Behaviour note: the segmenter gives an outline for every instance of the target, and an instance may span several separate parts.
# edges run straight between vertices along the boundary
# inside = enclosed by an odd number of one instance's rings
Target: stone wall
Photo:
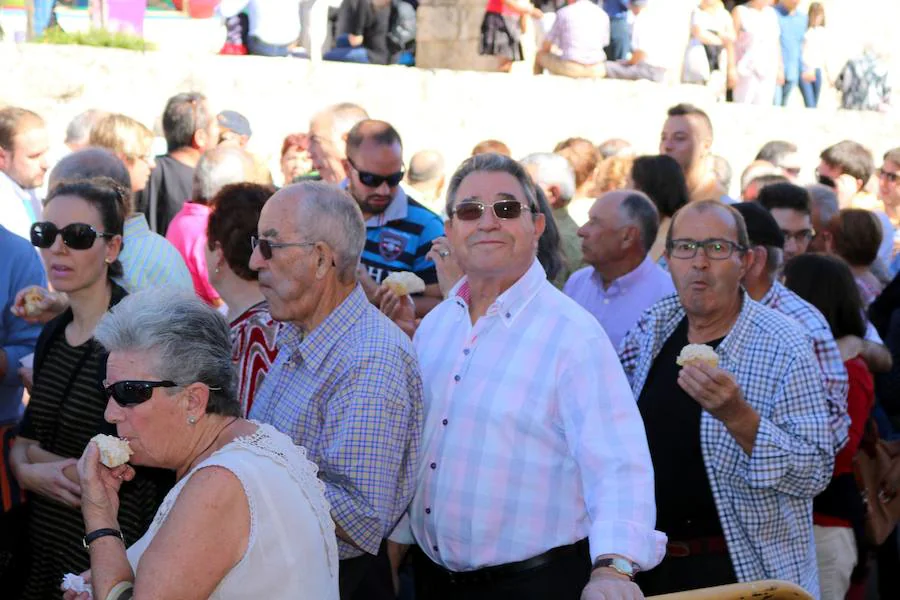
[[[807,168],[804,176],[811,178],[821,148],[845,138],[858,139],[879,153],[900,144],[900,119],[879,114],[793,108],[755,107],[716,103],[704,87],[681,85],[659,85],[648,82],[579,81],[549,76],[537,77],[508,74],[355,65],[257,57],[232,57],[164,52],[142,53],[84,48],[24,45],[20,48],[0,45],[0,63],[4,66],[0,103],[24,105],[46,115],[56,139],[61,143],[68,120],[85,109],[98,108],[125,113],[151,126],[156,125],[167,98],[176,92],[194,89],[207,93],[216,109],[234,109],[246,114],[255,132],[250,144],[257,153],[270,157],[275,172],[281,140],[287,132],[306,131],[310,116],[319,108],[338,101],[359,102],[375,117],[392,121],[403,137],[406,157],[419,149],[436,148],[443,152],[451,168],[465,158],[476,143],[487,138],[503,139],[518,157],[534,151],[550,151],[559,140],[578,134],[598,142],[614,136],[629,139],[640,152],[655,153],[666,108],[681,101],[693,102],[709,111],[716,131],[715,151],[727,157],[738,174],[765,141],[778,138],[798,143]]]

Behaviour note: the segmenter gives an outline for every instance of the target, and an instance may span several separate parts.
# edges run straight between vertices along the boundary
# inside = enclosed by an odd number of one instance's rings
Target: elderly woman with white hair
[[[109,353],[104,388],[109,399],[105,416],[132,450],[131,463],[175,470],[177,483],[165,499],[147,533],[127,550],[118,531],[119,486],[135,474],[128,463],[111,469],[101,463],[98,444],[91,442],[77,464],[82,486],[82,511],[91,561],[90,579],[94,598],[267,599],[338,599],[336,533],[315,465],[306,458],[305,450],[271,427],[241,419],[231,358],[230,331],[223,317],[194,297],[150,290],[126,298],[98,324],[95,337]],[[66,599],[87,598],[87,594],[68,591]]]

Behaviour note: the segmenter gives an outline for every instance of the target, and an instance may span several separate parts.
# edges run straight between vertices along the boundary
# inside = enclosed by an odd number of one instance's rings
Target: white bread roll
[[[96,443],[100,451],[100,458],[102,463],[109,468],[113,468],[127,463],[133,451],[131,449],[127,440],[122,439],[112,436],[100,434],[93,437],[91,441]]]

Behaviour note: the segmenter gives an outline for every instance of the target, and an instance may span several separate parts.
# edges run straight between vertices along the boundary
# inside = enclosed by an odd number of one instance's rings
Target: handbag
[[[854,472],[866,509],[865,522],[865,533],[867,541],[876,546],[880,546],[894,530],[900,520],[900,441],[889,442],[881,439],[876,422],[870,418],[866,424],[866,428],[853,464]]]

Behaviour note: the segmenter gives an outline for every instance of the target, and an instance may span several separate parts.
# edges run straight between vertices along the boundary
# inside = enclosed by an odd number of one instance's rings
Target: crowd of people
[[[886,152],[878,167],[870,150],[849,139],[822,150],[814,181],[802,181],[796,145],[779,139],[766,144],[740,177],[741,198],[730,198],[731,166],[711,153],[714,125],[702,109],[685,103],[669,108],[656,155],[636,156],[628,140],[570,138],[516,161],[502,140],[482,140],[451,174],[436,148],[405,157],[400,132],[351,102],[328,106],[313,116],[307,132],[287,133],[281,149],[282,188],[245,146],[253,131],[239,112],[212,113],[206,96],[193,92],[171,96],[161,114],[168,153],[153,157],[150,129],[125,115],[91,111],[75,118],[66,134],[67,155],[49,165],[50,134],[41,115],[21,107],[0,108],[0,343],[3,514],[0,518],[0,594],[13,598],[88,598],[81,585],[91,585],[94,598],[541,599],[629,600],[683,590],[767,579],[791,581],[819,600],[863,599],[869,585],[885,600],[900,596],[898,570],[900,303],[896,238],[900,220],[900,148]],[[893,466],[870,485],[860,485],[858,464],[877,442]],[[130,445],[130,462],[108,468],[93,437],[117,435]],[[422,286],[410,295],[386,282],[393,273],[413,273]],[[708,361],[686,359],[693,345],[703,345]]]
[[[681,73],[670,72],[673,66],[670,54],[673,25],[666,14],[653,10],[651,0],[488,0],[482,27],[480,53],[499,57],[501,70],[508,71],[514,62],[524,60],[521,40],[526,31],[536,31],[539,42],[533,70],[537,74],[545,72],[571,77],[687,82],[708,85],[720,100],[762,105],[786,105],[793,90],[799,89],[806,107],[816,108],[824,85],[833,85],[840,94],[843,109],[886,111],[891,104],[891,86],[884,58],[871,46],[846,62],[841,70],[829,72],[832,36],[827,28],[823,3],[812,2],[801,10],[801,0],[746,0],[742,1],[700,0],[690,19],[690,33]]]

